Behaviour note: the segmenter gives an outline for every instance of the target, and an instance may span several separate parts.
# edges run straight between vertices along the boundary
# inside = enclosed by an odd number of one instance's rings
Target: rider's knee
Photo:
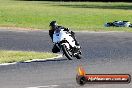
[[[57,46],[54,46],[52,50],[53,53],[57,53],[61,51],[60,50]]]

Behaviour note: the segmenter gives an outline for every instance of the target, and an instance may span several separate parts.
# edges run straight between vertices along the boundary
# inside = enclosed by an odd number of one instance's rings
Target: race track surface
[[[39,62],[24,63],[20,63],[15,65],[4,66],[0,66],[0,88],[130,88],[132,87],[132,83],[128,84],[87,84],[83,86],[79,86],[76,82],[75,78],[77,73],[77,66],[82,65],[88,74],[99,74],[104,73],[102,74],[112,73],[116,74],[120,73],[124,74],[125,73],[132,75],[132,33],[117,32],[105,33],[100,33],[76,32],[77,39],[78,39],[82,48],[83,55],[83,59],[79,60],[75,59],[70,61],[65,58],[65,57],[54,60]],[[48,35],[48,32],[42,31],[23,31],[3,30],[1,28],[0,33],[0,49],[15,50],[37,51],[43,52],[41,51],[51,52],[52,44],[52,43]]]

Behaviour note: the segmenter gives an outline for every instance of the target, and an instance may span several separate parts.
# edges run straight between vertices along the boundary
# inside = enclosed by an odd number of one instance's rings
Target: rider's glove
[[[75,34],[72,30],[71,33],[72,35],[76,35]]]
[[[69,28],[64,28],[64,31],[69,31]]]

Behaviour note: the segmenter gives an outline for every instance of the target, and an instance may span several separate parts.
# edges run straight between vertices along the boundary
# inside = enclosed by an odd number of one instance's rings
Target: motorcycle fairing
[[[58,31],[58,30],[54,32],[53,37],[53,41],[54,43],[58,43],[64,40],[65,40],[73,47],[77,46],[75,45],[75,41],[71,36],[71,34],[66,31],[63,30],[65,29],[61,29],[61,30]],[[69,46],[67,45],[66,45],[67,47]]]

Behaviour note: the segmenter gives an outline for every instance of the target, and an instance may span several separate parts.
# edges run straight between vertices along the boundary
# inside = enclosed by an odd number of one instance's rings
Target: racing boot
[[[61,52],[60,51],[60,50],[56,45],[55,43],[52,49],[52,52],[55,53]]]

